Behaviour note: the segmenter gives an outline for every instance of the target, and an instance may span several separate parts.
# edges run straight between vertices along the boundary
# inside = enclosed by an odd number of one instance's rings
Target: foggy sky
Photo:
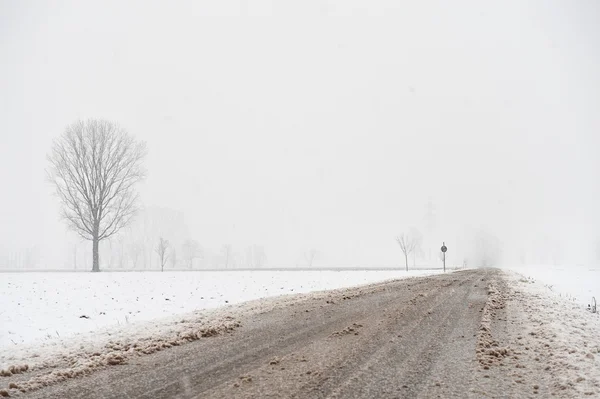
[[[474,1],[211,1],[163,1],[51,2],[2,0],[0,10],[0,253],[37,245],[48,268],[63,263],[70,234],[58,216],[58,206],[44,172],[51,143],[71,123],[80,118],[110,118],[148,144],[148,178],[140,187],[143,206],[167,207],[183,212],[191,235],[206,247],[264,245],[271,266],[293,264],[304,249],[316,248],[323,252],[322,265],[399,264],[403,258],[393,237],[414,226],[423,231],[427,201],[435,205],[436,229],[427,237],[437,248],[443,239],[450,249],[466,250],[471,244],[470,230],[483,228],[500,238],[507,257],[543,238],[560,243],[567,261],[589,262],[599,238],[600,166],[600,3],[593,1],[504,1],[491,4]]]

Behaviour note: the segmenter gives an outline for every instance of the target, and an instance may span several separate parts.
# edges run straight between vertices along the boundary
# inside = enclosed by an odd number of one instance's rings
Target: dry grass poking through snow
[[[478,338],[478,359],[483,369],[483,377],[500,379],[509,393],[512,388],[517,392],[530,392],[533,396],[574,398],[591,397],[600,397],[600,316],[587,311],[584,307],[560,297],[543,285],[516,273],[507,273],[504,280],[491,281],[488,290],[488,299],[483,311],[481,326]]]

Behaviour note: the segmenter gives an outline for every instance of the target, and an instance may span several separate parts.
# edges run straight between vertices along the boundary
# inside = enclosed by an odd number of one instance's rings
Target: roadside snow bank
[[[335,291],[312,292],[308,295],[289,295],[259,299],[235,305],[228,304],[215,309],[206,309],[152,320],[99,328],[91,332],[76,334],[67,339],[61,338],[31,344],[0,348],[0,374],[6,376],[7,394],[12,390],[28,391],[57,383],[66,379],[89,374],[100,368],[127,362],[129,358],[149,354],[188,342],[231,332],[241,326],[240,316],[264,313],[276,307],[329,297],[333,294],[345,295],[348,291],[361,291],[378,288],[380,284],[361,285],[355,288],[341,288]],[[405,272],[369,272],[354,276],[356,281],[371,278],[378,280],[388,281],[392,278],[409,277]],[[316,287],[349,284],[348,272],[318,272],[338,277],[337,281],[322,279],[308,287]],[[273,284],[281,289],[281,276],[272,277],[269,287],[269,281],[260,286],[270,292],[276,293]],[[284,272],[293,275],[295,281],[287,281],[287,288],[305,284],[307,280],[293,272]],[[436,273],[413,272],[413,276]],[[0,383],[4,382],[0,376]]]
[[[191,312],[201,309],[211,309],[255,299],[290,294],[333,289],[371,283],[384,280],[440,273],[438,271],[397,271],[233,271],[211,272],[196,271],[184,272],[107,272],[97,273],[67,272],[45,273],[0,273],[0,362],[3,350],[14,351],[23,345],[46,343],[59,343],[79,333],[87,334],[108,327],[118,327]]]
[[[488,283],[488,296],[482,312],[481,322],[477,342],[477,359],[486,371],[493,365],[497,363],[501,363],[504,358],[510,355],[510,348],[500,346],[499,342],[494,338],[493,331],[493,322],[498,316],[498,312],[506,307],[506,282],[502,280],[494,280]]]
[[[600,266],[568,265],[525,265],[507,267],[507,269],[531,278],[543,283],[549,289],[557,293],[561,296],[586,306],[590,303],[593,296],[600,301]]]
[[[506,286],[501,289],[504,305],[495,309],[505,308],[497,318],[503,318],[508,329],[504,331],[499,326],[495,331],[492,323],[492,334],[495,340],[500,341],[499,346],[505,348],[497,362],[482,362],[486,372],[493,364],[510,371],[508,384],[525,386],[529,384],[532,393],[545,397],[551,396],[571,398],[590,397],[600,397],[600,314],[586,311],[583,306],[556,293],[547,284],[541,283],[530,277],[513,272],[506,272]],[[491,284],[490,298],[494,298],[494,293],[500,286]]]
[[[232,314],[205,311],[205,314],[190,315],[190,319],[175,319],[147,326],[144,330],[126,329],[108,334],[112,339],[106,340],[106,335],[101,336],[105,339],[87,341],[82,339],[49,351],[41,347],[37,353],[35,348],[31,348],[31,352],[22,351],[21,356],[27,353],[30,361],[16,356],[10,356],[5,360],[21,362],[19,366],[13,366],[0,370],[0,374],[5,377],[20,376],[24,371],[33,373],[9,382],[5,392],[9,393],[13,390],[25,392],[52,385],[65,380],[90,374],[101,368],[127,363],[130,358],[150,354],[185,343],[229,333],[242,325]]]

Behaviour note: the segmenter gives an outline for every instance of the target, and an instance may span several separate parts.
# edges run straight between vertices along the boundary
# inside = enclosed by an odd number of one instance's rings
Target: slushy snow
[[[505,332],[491,330],[491,335],[498,334],[502,337],[500,357],[497,353],[492,353],[497,361],[506,355],[504,367],[515,370],[509,374],[513,384],[521,384],[530,385],[533,393],[543,397],[549,396],[570,398],[579,397],[600,397],[600,314],[591,312],[571,294],[567,295],[546,280],[540,281],[528,275],[509,271],[501,283],[505,285],[504,295],[496,297],[496,302],[506,306],[507,323],[512,327]],[[577,287],[563,280],[561,287]],[[494,300],[494,287],[491,286],[489,300]]]
[[[239,327],[238,317],[242,314],[259,314],[275,306],[286,306],[299,301],[312,300],[327,293],[317,291],[355,286],[399,278],[440,273],[431,271],[301,271],[233,271],[223,272],[43,273],[4,273],[0,284],[1,316],[3,321],[0,332],[0,371],[25,367],[31,370],[48,369],[52,371],[18,383],[21,390],[34,389],[72,377],[91,373],[95,369],[126,361],[127,357],[153,352],[204,337],[226,333]],[[514,365],[513,384],[531,384],[532,393],[544,394],[553,392],[559,397],[600,396],[600,315],[591,313],[575,297],[589,295],[595,289],[597,272],[591,268],[586,274],[566,273],[556,280],[540,271],[540,281],[531,276],[542,268],[533,268],[520,273],[509,272],[501,283],[508,288],[498,291],[494,285],[489,287],[488,312],[482,315],[482,332],[478,339],[478,356],[484,372],[498,359],[504,358],[507,366]],[[500,346],[489,345],[499,332],[493,329],[493,312],[500,304],[507,307],[510,329],[502,336]],[[533,366],[546,367],[543,381],[537,381]],[[580,286],[576,281],[590,282]],[[528,363],[532,368],[521,368]]]
[[[193,272],[113,272],[91,273],[73,272],[41,273],[2,273],[0,281],[0,319],[0,368],[6,365],[4,360],[9,352],[13,356],[23,348],[30,348],[38,346],[60,347],[74,337],[89,339],[101,339],[103,335],[137,325],[141,322],[155,321],[204,309],[213,309],[256,299],[291,294],[303,293],[361,285],[391,279],[434,274],[441,271],[389,271],[251,271]]]

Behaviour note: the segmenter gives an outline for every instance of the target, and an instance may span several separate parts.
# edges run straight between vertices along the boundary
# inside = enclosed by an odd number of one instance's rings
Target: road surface
[[[492,269],[479,269],[401,280],[342,290],[282,305],[263,313],[250,313],[240,318],[241,326],[234,331],[129,360],[126,364],[109,367],[82,378],[75,378],[49,387],[15,396],[31,398],[338,398],[535,397],[544,392],[522,384],[509,383],[509,371],[499,367],[488,367],[478,351],[486,323],[500,333],[508,327],[500,306],[486,320],[484,307],[489,299],[488,285],[502,279],[500,271]]]

